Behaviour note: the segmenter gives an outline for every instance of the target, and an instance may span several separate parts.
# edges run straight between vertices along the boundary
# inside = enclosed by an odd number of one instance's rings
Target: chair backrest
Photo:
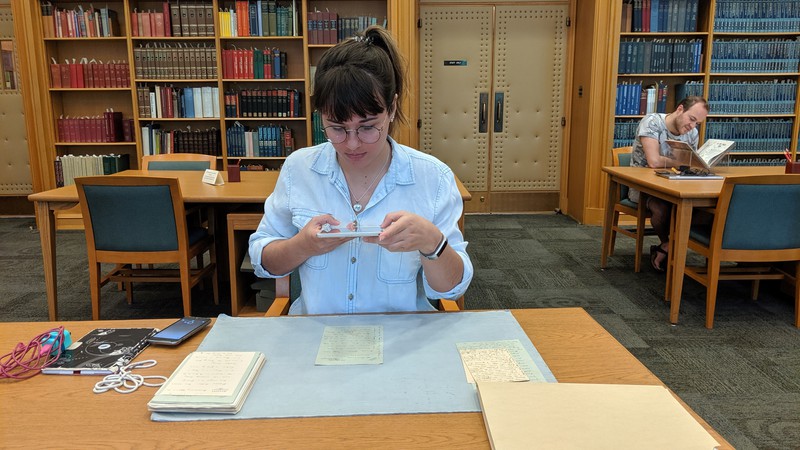
[[[614,166],[630,166],[631,156],[632,150],[632,146],[628,146],[626,147],[620,147],[612,149],[613,161]],[[620,199],[623,200],[628,198],[628,193],[629,189],[628,186],[620,184]]]
[[[178,180],[174,178],[110,176],[75,178],[86,231],[87,246],[90,250],[114,252],[163,252],[182,251],[188,247],[188,235],[183,201]]]
[[[800,175],[784,175],[757,176],[726,177],[717,206],[717,214],[712,231],[712,242],[719,242],[723,250],[781,250],[795,249],[800,252],[800,233],[798,229],[800,222]]]
[[[145,170],[174,170],[197,171],[203,171],[210,168],[215,168],[216,164],[216,157],[212,155],[185,153],[169,153],[171,154],[149,155],[143,156],[142,161],[142,165]]]

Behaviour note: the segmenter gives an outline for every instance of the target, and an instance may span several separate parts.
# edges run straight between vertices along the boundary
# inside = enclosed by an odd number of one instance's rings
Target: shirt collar
[[[392,160],[386,175],[385,180],[387,186],[396,185],[409,185],[414,183],[415,176],[411,159],[407,152],[403,151],[401,146],[389,136],[388,138],[392,151]],[[333,183],[345,183],[343,173],[336,158],[336,152],[332,143],[324,143],[321,151],[318,153],[311,166],[311,170],[321,175],[327,175],[329,179]]]

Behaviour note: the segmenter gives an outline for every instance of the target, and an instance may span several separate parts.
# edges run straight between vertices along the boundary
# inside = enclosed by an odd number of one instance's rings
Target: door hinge
[[[566,126],[566,118],[562,116],[561,121],[561,126],[564,127]]]
[[[421,119],[418,119],[417,122],[417,129],[421,129],[422,124]]]
[[[421,18],[418,18],[417,24],[417,28],[422,28],[422,23]]]
[[[571,25],[571,21],[570,17],[567,17],[566,20],[566,27],[570,27]]]

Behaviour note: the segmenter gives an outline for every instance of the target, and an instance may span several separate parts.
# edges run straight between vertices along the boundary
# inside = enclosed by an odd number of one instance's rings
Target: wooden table
[[[203,172],[195,171],[164,171],[126,170],[117,175],[138,176],[174,177],[179,180],[183,197],[186,203],[201,204],[226,205],[232,208],[248,204],[263,212],[262,204],[273,191],[279,175],[279,171],[241,171],[241,182],[227,183],[227,172],[220,172],[226,184],[215,186],[202,183]],[[55,211],[74,207],[78,202],[77,188],[73,185],[28,195],[28,199],[35,203],[36,218],[39,229],[42,251],[49,319],[56,320],[58,316],[57,301],[57,285],[55,223]],[[464,203],[471,199],[471,195],[458,178],[455,178]],[[232,297],[239,298],[236,289],[237,279],[231,279]],[[237,267],[240,261],[231,260],[226,264],[218,264],[223,269],[226,265]],[[218,250],[223,240],[224,232],[217,236]],[[219,255],[227,253],[223,245]],[[463,229],[464,213],[459,222]],[[233,251],[229,255],[233,259]],[[239,273],[231,271],[232,275]]]
[[[39,375],[26,381],[0,380],[0,415],[0,436],[4,436],[4,442],[23,448],[157,448],[161,447],[194,448],[429,448],[488,449],[489,445],[481,413],[416,414],[158,423],[152,421],[145,405],[154,395],[155,389],[144,388],[127,395],[114,393],[94,394],[90,390],[99,377],[85,376]],[[656,385],[664,384],[585,312],[579,308],[513,310],[512,312],[558,380],[562,382]],[[159,362],[154,368],[143,370],[144,374],[170,374],[186,354],[196,349],[208,329],[178,347],[150,346],[136,360],[155,359]],[[19,341],[25,341],[53,327],[53,323],[0,323],[0,348],[2,352],[9,350]],[[78,337],[96,327],[166,326],[171,320],[158,320],[65,322],[65,327]],[[725,448],[732,448],[722,437],[690,409],[686,408]]]
[[[722,188],[723,180],[670,180],[656,175],[652,168],[607,166],[602,169],[609,176],[608,192],[603,227],[603,237],[601,261],[601,269],[607,266],[607,256],[611,240],[611,230],[613,218],[613,207],[620,183],[652,196],[666,200],[674,205],[671,225],[670,244],[665,292],[665,300],[671,301],[669,322],[676,324],[678,320],[687,251],[693,208],[714,206]],[[778,174],[784,173],[784,166],[739,167],[735,166],[717,166],[714,172],[725,177],[755,175]]]

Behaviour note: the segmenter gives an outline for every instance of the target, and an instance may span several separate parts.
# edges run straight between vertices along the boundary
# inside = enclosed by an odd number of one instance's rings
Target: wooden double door
[[[472,194],[473,200],[466,205],[468,212],[511,212],[550,211],[558,207],[562,173],[561,168],[566,117],[567,29],[569,2],[497,4],[451,4],[426,1],[419,3],[420,19],[419,49],[420,73],[420,149],[436,156],[450,166]]]

